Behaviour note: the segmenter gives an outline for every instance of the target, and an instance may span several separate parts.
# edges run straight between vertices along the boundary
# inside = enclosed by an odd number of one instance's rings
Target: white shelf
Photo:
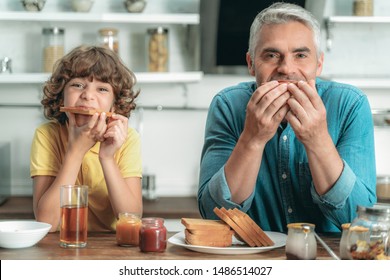
[[[141,84],[162,83],[193,83],[201,81],[203,76],[203,72],[199,71],[193,71],[191,72],[177,72],[157,73],[153,73],[143,72],[135,73],[137,79],[137,83]],[[50,74],[46,73],[14,73],[12,74],[0,74],[0,84],[42,84],[48,79]]]
[[[99,14],[91,13],[56,12],[41,12],[37,13],[27,12],[0,12],[0,21],[20,21],[29,22],[33,21],[38,22],[89,22],[93,23],[98,22],[123,23],[160,24],[199,24],[199,14],[182,13],[180,14],[160,14],[138,13],[103,13]]]
[[[359,88],[370,89],[386,89],[390,88],[390,77],[388,78],[341,78],[334,77],[329,79],[331,80],[342,83],[350,84],[355,86]]]
[[[390,17],[386,17],[368,16],[332,16],[327,19],[329,23],[390,23]]]

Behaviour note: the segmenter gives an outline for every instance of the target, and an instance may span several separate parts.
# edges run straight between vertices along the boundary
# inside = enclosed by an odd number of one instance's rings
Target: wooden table
[[[237,255],[220,255],[195,252],[179,246],[168,244],[167,249],[164,253],[141,253],[138,247],[121,247],[116,244],[116,238],[114,233],[96,233],[98,232],[89,233],[87,247],[79,249],[67,249],[59,247],[59,233],[50,233],[36,245],[32,247],[19,249],[8,249],[0,248],[0,260],[75,260],[79,259],[84,260],[181,260],[254,260],[258,259],[277,260],[285,260],[285,247],[278,248],[270,251],[255,254]],[[322,235],[323,239],[334,251],[338,256],[338,250],[340,235]],[[318,243],[317,255],[317,259],[332,259],[322,246]],[[169,237],[176,233],[170,232]]]

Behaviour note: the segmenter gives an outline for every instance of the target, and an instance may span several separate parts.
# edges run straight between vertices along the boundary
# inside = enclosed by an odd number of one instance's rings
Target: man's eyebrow
[[[312,51],[307,47],[300,47],[293,50],[294,53],[302,52],[306,52],[309,53]]]

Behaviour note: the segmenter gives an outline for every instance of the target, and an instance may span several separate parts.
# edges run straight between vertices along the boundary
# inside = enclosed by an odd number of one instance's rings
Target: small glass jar
[[[140,232],[140,240],[139,247],[142,252],[163,252],[166,250],[167,242],[167,232],[166,228],[164,224],[164,218],[156,218],[142,218],[142,224]]]
[[[151,72],[168,72],[169,56],[168,31],[168,29],[161,27],[149,29],[147,31],[148,60],[147,62],[148,64],[148,70]]]
[[[344,223],[346,224],[342,224],[342,233],[340,241],[339,250],[340,257],[342,260],[346,260],[350,259],[348,244],[348,237],[350,226],[352,224],[348,223]]]
[[[373,16],[373,1],[371,0],[354,0],[353,5],[353,14],[356,16]]]
[[[348,244],[350,256],[351,259],[367,260],[386,259],[390,259],[390,207],[381,205],[375,205],[372,207],[366,207],[358,206],[357,211],[358,216],[352,221],[348,236]]]
[[[316,259],[317,253],[317,244],[314,233],[315,228],[315,224],[305,223],[291,223],[287,225],[288,229],[288,233],[285,250],[286,250],[286,258],[289,260],[312,260]]]
[[[54,66],[56,62],[64,56],[64,33],[65,33],[64,29],[56,27],[51,28],[44,28],[42,31],[44,43],[43,41],[43,72],[52,72]]]
[[[99,30],[99,44],[112,50],[117,54],[119,54],[119,47],[118,30],[113,28],[104,28]]]
[[[116,241],[119,246],[139,246],[139,240],[141,224],[141,215],[136,213],[129,213],[125,212],[119,214],[117,223],[116,228]]]

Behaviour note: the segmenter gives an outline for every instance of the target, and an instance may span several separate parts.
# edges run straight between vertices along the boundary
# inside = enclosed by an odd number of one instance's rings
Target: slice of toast
[[[208,236],[212,234],[218,235],[221,236],[233,235],[234,233],[234,231],[230,229],[228,230],[223,229],[223,230],[218,229],[214,230],[207,230],[189,229],[185,229],[188,230],[191,234],[199,236]]]
[[[224,230],[228,232],[230,231],[230,226],[223,222],[224,221],[216,220],[201,219],[193,218],[181,218],[181,223],[187,228],[185,229],[194,230]]]
[[[212,234],[208,235],[199,235],[191,233],[187,228],[184,232],[187,243],[194,245],[208,244],[210,245],[203,245],[206,246],[219,246],[216,244],[223,244],[222,248],[223,247],[230,246],[232,245],[232,238],[234,231],[231,230],[227,235]]]
[[[218,217],[229,225],[243,241],[251,247],[255,247],[257,245],[256,244],[244,230],[233,220],[229,217],[227,210],[223,207],[219,208],[215,207],[213,211]]]
[[[94,115],[96,113],[102,113],[105,111],[98,109],[88,109],[80,107],[60,107],[60,112],[70,112],[76,114],[90,115]],[[111,117],[113,113],[111,112],[105,112],[107,116],[107,117]]]
[[[260,242],[262,246],[272,246],[275,244],[274,243],[262,229],[249,217],[249,215],[243,212],[236,208],[232,210],[237,216],[240,216],[251,229],[251,231],[254,237]]]

